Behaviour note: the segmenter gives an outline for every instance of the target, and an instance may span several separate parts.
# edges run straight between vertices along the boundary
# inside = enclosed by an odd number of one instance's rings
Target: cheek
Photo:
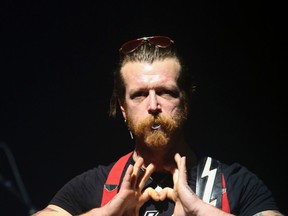
[[[171,103],[167,109],[168,110],[170,115],[172,116],[170,117],[175,117],[173,116],[178,115],[178,113],[183,111],[183,108],[182,108],[179,100],[175,101],[173,102],[175,103]]]
[[[142,116],[142,118],[148,113],[147,110],[147,106],[146,104],[142,102],[143,103],[136,103],[130,102],[132,103],[127,103],[126,109],[126,113],[130,115],[131,116],[133,116],[133,118],[140,118],[140,120]]]
[[[171,108],[171,114],[170,114],[172,118],[173,118],[179,114],[180,111],[181,113],[181,111],[180,107],[176,106],[175,106]]]
[[[135,108],[137,107],[130,107],[126,109],[126,115],[129,119],[129,120],[134,122],[134,123],[140,120],[144,117],[144,113],[143,110],[139,109],[139,107]]]

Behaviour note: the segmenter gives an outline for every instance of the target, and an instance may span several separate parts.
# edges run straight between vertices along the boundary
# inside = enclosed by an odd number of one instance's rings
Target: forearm
[[[39,211],[33,214],[32,216],[73,216],[69,213],[60,207],[54,205],[50,205],[48,206],[42,210]],[[113,216],[118,214],[114,213],[113,214],[113,209],[110,209],[110,211],[107,205],[100,208],[95,208],[85,213],[77,215],[73,215],[74,216],[100,216],[98,215],[105,216]]]
[[[270,210],[266,210],[268,211],[264,211],[257,213],[254,215],[252,216],[283,216],[285,215],[279,212],[280,211]]]
[[[72,215],[63,209],[55,205],[48,205],[47,207],[39,211],[38,211],[31,216],[72,216]]]
[[[115,211],[113,208],[109,207],[109,203],[104,206],[100,208],[96,208],[92,209],[87,212],[82,214],[76,215],[74,216],[101,216],[99,215],[104,216],[118,216],[122,214],[118,214],[121,212],[119,211]]]
[[[228,213],[221,210],[209,204],[204,202],[201,200],[197,205],[196,203],[196,208],[193,208],[193,211],[189,211],[191,214],[188,215],[195,216],[212,216],[210,215],[217,216],[232,216],[235,214]],[[254,216],[283,216],[285,215],[279,212],[280,211],[271,210],[267,210],[265,211],[259,212],[253,215]],[[196,209],[198,210],[195,210]]]
[[[189,215],[194,216],[212,216],[210,215],[217,216],[233,216],[233,214],[229,213],[228,213],[218,208],[199,199],[194,203],[193,204],[193,208],[187,211],[190,212]]]

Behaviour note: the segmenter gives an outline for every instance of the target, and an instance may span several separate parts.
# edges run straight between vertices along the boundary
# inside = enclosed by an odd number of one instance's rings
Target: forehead
[[[134,84],[136,85],[147,84],[151,85],[156,84],[163,84],[167,82],[176,82],[179,76],[180,71],[180,67],[179,63],[176,59],[170,58],[167,59],[154,61],[153,63],[143,62],[128,62],[122,67],[121,72],[123,76],[125,84]]]

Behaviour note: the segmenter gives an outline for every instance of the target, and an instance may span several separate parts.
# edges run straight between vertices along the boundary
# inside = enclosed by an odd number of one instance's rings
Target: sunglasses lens
[[[125,43],[121,46],[120,50],[123,54],[127,54],[132,52],[138,48],[143,42],[143,40],[132,40],[130,41],[129,41]]]
[[[154,36],[150,37],[144,37],[139,39],[133,40],[127,42],[122,45],[119,51],[123,54],[128,54],[133,52],[146,41],[150,43],[149,44],[162,48],[166,48],[170,46],[172,42],[173,43],[174,43],[173,40],[168,37],[164,36]]]
[[[158,46],[162,48],[166,48],[170,46],[173,42],[169,37],[161,36],[156,36],[152,37],[148,39],[150,43],[156,46]]]

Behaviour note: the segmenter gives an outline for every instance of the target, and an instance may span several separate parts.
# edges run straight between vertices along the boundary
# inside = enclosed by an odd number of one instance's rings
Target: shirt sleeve
[[[96,207],[100,207],[103,188],[103,186],[107,177],[108,172],[111,167],[98,166],[100,167],[89,170],[73,178],[64,185],[55,195],[50,202],[50,204],[56,205],[64,209],[73,215],[77,215],[88,211]]]
[[[229,166],[224,165],[223,170],[226,181],[227,187],[228,200],[230,205],[231,213],[241,216],[246,216],[253,215],[259,212],[266,210],[279,210],[276,203],[272,193],[261,179],[255,174],[250,171],[245,167],[239,164],[235,163]]]

